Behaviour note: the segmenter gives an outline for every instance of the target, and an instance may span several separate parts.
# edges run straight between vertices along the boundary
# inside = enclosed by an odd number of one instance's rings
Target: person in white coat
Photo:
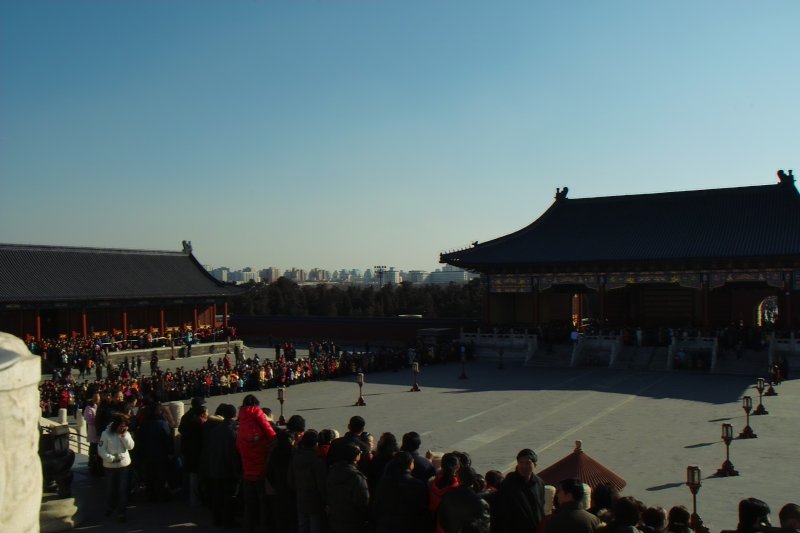
[[[98,445],[98,453],[103,462],[107,484],[107,493],[106,516],[115,514],[119,521],[126,521],[126,510],[129,491],[129,482],[131,459],[129,451],[134,448],[134,441],[128,429],[129,419],[127,415],[116,413],[112,416],[112,421],[101,435]]]

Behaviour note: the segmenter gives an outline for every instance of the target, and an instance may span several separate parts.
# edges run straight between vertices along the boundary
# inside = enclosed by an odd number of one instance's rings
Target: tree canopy
[[[300,286],[287,278],[282,277],[270,284],[252,282],[246,285],[247,291],[232,300],[232,312],[244,315],[266,315],[340,317],[390,317],[407,314],[421,315],[427,318],[478,318],[480,311],[480,283],[477,279],[466,284],[426,285],[407,283],[385,285],[379,289],[373,286],[367,286],[320,284]]]

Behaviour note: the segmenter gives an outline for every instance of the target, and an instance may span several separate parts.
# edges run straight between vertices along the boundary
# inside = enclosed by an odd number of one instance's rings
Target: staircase
[[[615,361],[610,367],[613,369],[632,369],[640,351],[647,350],[646,348],[631,346],[623,346]]]
[[[646,369],[653,371],[666,371],[671,367],[668,367],[668,360],[670,356],[669,348],[665,346],[656,346],[647,348],[649,352],[649,356],[646,362]]]
[[[545,346],[540,346],[539,348],[527,362],[525,366],[538,367],[566,367],[570,366],[572,351],[572,345],[553,345],[549,352]]]
[[[727,350],[718,354],[716,364],[713,373],[722,374],[731,374],[748,375],[756,377],[767,377],[769,368],[768,359],[769,355],[767,350],[756,351],[752,350],[742,350],[740,354],[733,350]]]

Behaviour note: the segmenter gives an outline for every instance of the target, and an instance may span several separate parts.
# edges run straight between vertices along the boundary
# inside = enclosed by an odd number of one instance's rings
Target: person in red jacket
[[[265,489],[265,477],[270,445],[276,436],[276,432],[267,419],[259,405],[259,401],[253,394],[249,394],[243,399],[243,404],[239,411],[239,426],[237,436],[236,446],[241,458],[243,479],[242,492],[244,503],[244,528],[246,532],[257,531],[265,531],[267,526],[267,503]]]
[[[458,457],[452,453],[446,453],[442,456],[441,465],[441,469],[430,482],[429,487],[429,510],[435,518],[436,516],[443,496],[449,492],[458,488],[460,484],[457,475],[460,465]],[[439,526],[437,521],[436,533],[444,533],[444,529]]]

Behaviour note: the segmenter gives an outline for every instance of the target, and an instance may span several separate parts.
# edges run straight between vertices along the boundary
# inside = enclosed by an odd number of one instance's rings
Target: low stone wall
[[[134,350],[129,350],[113,352],[109,352],[108,359],[115,365],[121,363],[126,357],[135,360],[137,356],[141,356],[143,363],[143,372],[147,369],[153,352],[158,356],[159,360],[170,359],[171,357],[180,358],[185,357],[186,353],[186,346],[182,346],[153,348]],[[240,339],[234,341],[224,342],[193,344],[191,351],[191,356],[206,356],[217,354],[223,354],[229,350],[233,357],[236,349],[242,350],[243,343]]]
[[[39,531],[39,514],[42,497],[42,468],[38,453],[39,430],[37,425],[39,418],[39,403],[38,386],[40,378],[40,358],[32,355],[21,339],[0,331],[0,531],[25,533]]]

